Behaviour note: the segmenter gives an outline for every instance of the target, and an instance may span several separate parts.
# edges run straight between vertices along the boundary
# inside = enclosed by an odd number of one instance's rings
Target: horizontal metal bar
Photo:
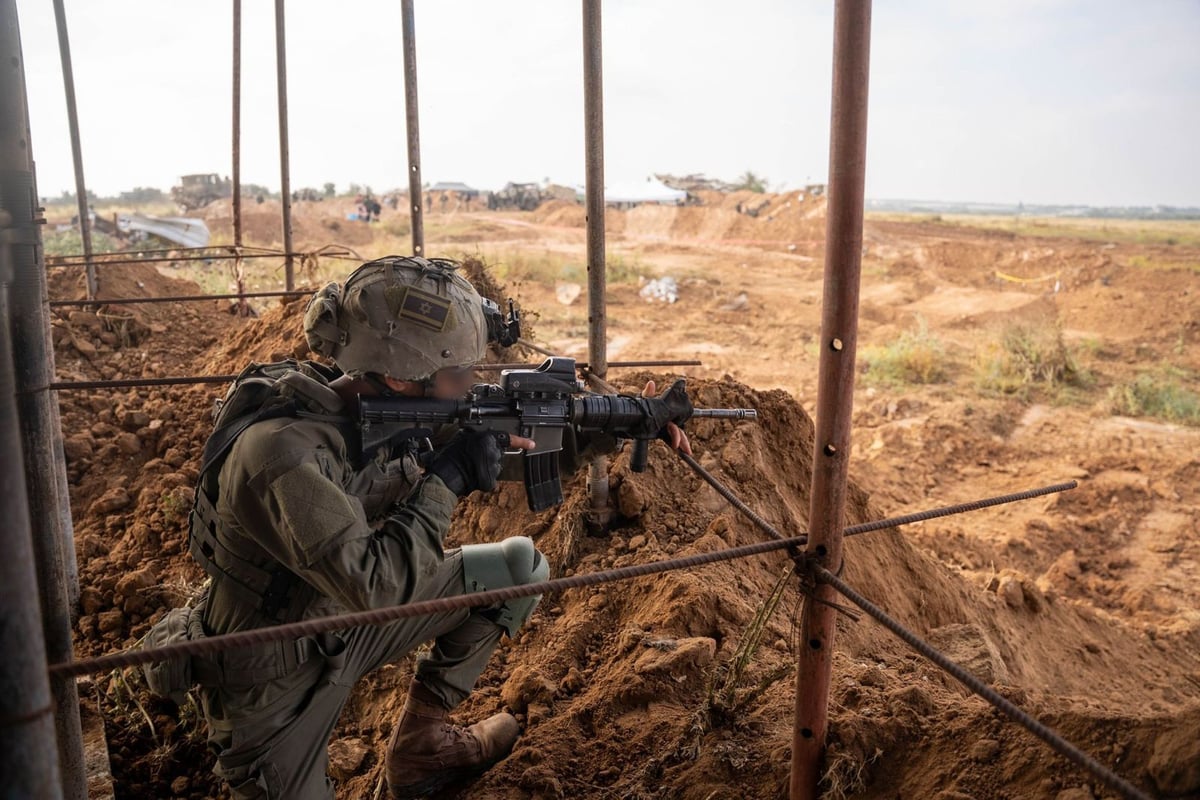
[[[698,360],[649,360],[647,361],[627,361],[609,362],[607,367],[628,368],[683,366],[703,366],[702,362]],[[496,371],[510,369],[536,369],[539,364],[511,363],[503,363],[499,364],[478,364],[473,368],[480,371]],[[584,370],[589,369],[589,362],[578,362],[575,368]]]
[[[299,297],[312,295],[312,292],[300,290],[286,291],[275,291],[220,294],[133,298],[100,298],[93,300],[57,300],[48,302],[51,308],[60,307],[73,307],[105,305],[153,304],[157,303],[241,299]]]
[[[150,378],[115,380],[89,381],[60,381],[50,383],[47,388],[51,390],[73,390],[96,389],[127,388],[193,384],[204,384],[225,383],[233,381],[237,375],[221,375],[219,376],[201,376]]]
[[[171,263],[197,261],[206,261],[261,258],[284,258],[288,254],[281,252],[276,253],[256,253],[248,254],[222,253],[207,255],[172,257],[109,259],[93,258],[94,263],[99,266],[138,264]],[[48,259],[47,267],[63,268],[84,266],[84,262],[55,262],[51,264]],[[308,254],[293,252],[293,256],[304,256]]]
[[[112,388],[130,388],[173,385],[225,383],[233,381],[237,376],[232,375],[187,376],[99,381],[64,381],[50,383],[48,388],[52,390],[74,390]],[[609,368],[634,367],[666,365],[703,366],[700,361],[666,361],[664,362],[609,362]],[[476,371],[493,371],[505,369],[534,369],[539,365],[527,364],[482,364],[475,367]],[[586,364],[580,364],[579,368],[586,368]],[[87,301],[79,301],[83,305],[87,305]],[[230,299],[237,297],[233,294]]]

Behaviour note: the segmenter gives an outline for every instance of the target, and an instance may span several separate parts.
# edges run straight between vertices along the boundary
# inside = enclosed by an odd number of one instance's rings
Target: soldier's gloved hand
[[[504,449],[509,444],[507,435],[483,431],[461,430],[435,455],[428,468],[428,472],[438,476],[452,492],[461,497],[475,490],[491,491],[496,488]]]
[[[646,416],[643,425],[635,432],[645,436],[661,438],[673,446],[678,446],[670,428],[681,426],[691,418],[694,407],[686,391],[686,382],[680,378],[666,391],[657,397],[651,396],[655,389],[654,381],[649,382],[639,402]]]

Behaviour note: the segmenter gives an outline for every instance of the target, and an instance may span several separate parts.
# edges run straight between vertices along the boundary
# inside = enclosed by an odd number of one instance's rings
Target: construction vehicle
[[[510,182],[502,190],[488,194],[488,206],[490,210],[512,209],[526,211],[531,211],[537,208],[547,197],[536,183],[514,183]]]
[[[192,210],[202,208],[216,200],[232,196],[232,183],[228,178],[222,179],[217,173],[185,175],[181,177],[181,185],[172,187],[171,192],[172,198],[184,213]]]

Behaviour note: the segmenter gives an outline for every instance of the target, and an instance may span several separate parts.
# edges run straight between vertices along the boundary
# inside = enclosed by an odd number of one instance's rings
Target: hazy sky
[[[1200,3],[1195,0],[971,0],[880,0],[874,10],[867,189],[868,197],[1017,202],[1200,205]],[[609,183],[633,181],[653,172],[699,172],[730,180],[749,168],[776,187],[826,179],[833,3],[789,0],[608,0],[604,5],[606,166]],[[583,175],[581,3],[568,0],[418,0],[416,7],[424,178],[497,188],[510,180],[580,183]],[[215,0],[66,0],[88,187],[102,195],[139,185],[169,187],[182,172],[230,172],[231,2]],[[399,0],[291,0],[286,7],[292,187],[367,183],[377,190],[406,185],[400,7]],[[40,192],[48,196],[74,186],[52,3],[18,0]],[[273,2],[243,0],[243,181],[279,186]]]

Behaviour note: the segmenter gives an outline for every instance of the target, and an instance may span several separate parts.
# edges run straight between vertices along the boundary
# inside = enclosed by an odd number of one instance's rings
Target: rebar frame
[[[790,797],[815,799],[828,718],[827,707],[834,610],[828,602],[834,587],[863,607],[865,600],[837,578],[843,536],[1019,498],[1014,495],[844,529],[861,250],[871,0],[835,0],[833,94],[821,360],[809,536],[751,550],[761,553],[785,545],[819,579],[804,610],[802,648],[797,673],[797,695]],[[108,304],[185,301],[294,295],[293,250],[292,239],[290,177],[287,119],[286,50],[283,0],[275,2],[277,84],[279,115],[283,252],[263,252],[242,244],[240,165],[241,2],[233,0],[233,101],[232,134],[234,243],[231,254],[178,256],[189,248],[145,252],[162,258],[109,258],[92,252],[69,48],[61,0],[54,0],[68,109],[84,254],[51,260],[47,267],[86,267],[88,301],[99,293],[95,266],[234,258],[238,294],[104,300]],[[613,388],[604,380],[608,367],[682,365],[686,362],[607,362],[606,341],[601,0],[582,0],[583,22],[587,244],[589,283],[589,362],[580,366],[587,381],[604,392]],[[409,188],[414,254],[424,254],[413,0],[401,0],[404,46]],[[284,257],[287,292],[245,293],[242,259]],[[48,383],[51,390],[228,382],[232,375]],[[754,522],[777,538],[782,536],[704,471],[693,458],[683,459]],[[594,510],[601,498],[607,503],[606,463],[594,462],[589,486]],[[34,722],[50,712],[47,706],[5,721],[4,737],[11,726]],[[45,694],[34,679],[19,686],[34,699]],[[658,571],[649,566],[612,571],[615,577]],[[51,674],[81,674],[72,664],[58,663]],[[1099,765],[1055,747],[1095,773]],[[52,307],[87,305],[87,301],[53,301]],[[591,585],[600,579],[581,576],[569,585]],[[1029,496],[1070,487],[1064,485],[1023,493]],[[1124,794],[1128,786],[1116,784],[1101,774],[1101,778]],[[0,0],[0,9],[8,10],[14,0]],[[552,353],[525,341],[534,352]],[[566,588],[568,579],[547,583]],[[871,613],[887,625],[878,608]],[[503,364],[491,368],[511,368],[525,365]],[[0,287],[0,305],[8,294]]]

